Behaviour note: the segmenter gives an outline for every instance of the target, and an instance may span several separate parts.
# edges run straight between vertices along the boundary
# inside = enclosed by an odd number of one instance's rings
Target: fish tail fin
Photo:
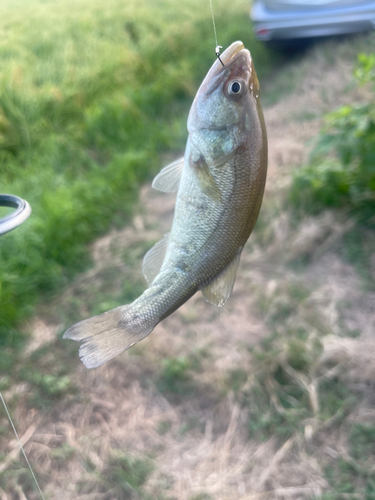
[[[75,324],[65,332],[63,339],[71,339],[82,343],[79,350],[79,354],[82,361],[87,368],[96,368],[126,350],[145,337],[154,329],[148,325],[142,324],[136,318],[132,321],[131,307],[128,305],[119,307]]]

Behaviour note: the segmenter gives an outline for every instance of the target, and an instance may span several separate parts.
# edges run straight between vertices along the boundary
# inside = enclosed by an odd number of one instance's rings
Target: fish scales
[[[177,309],[200,289],[207,300],[219,307],[224,305],[232,289],[241,252],[254,226],[260,209],[265,185],[267,165],[267,137],[259,95],[259,84],[250,54],[240,42],[235,42],[222,54],[223,68],[217,60],[211,68],[198,91],[189,114],[188,125],[189,136],[183,160],[175,162],[164,169],[156,178],[153,186],[166,191],[180,178],[173,222],[169,237],[155,246],[145,257],[144,266],[149,274],[150,285],[141,296],[132,303],[73,325],[63,337],[81,341],[80,357],[88,369],[98,366],[130,347],[150,333],[157,324]]]

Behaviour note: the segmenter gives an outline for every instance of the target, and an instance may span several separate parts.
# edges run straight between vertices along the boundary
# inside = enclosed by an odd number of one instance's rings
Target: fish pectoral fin
[[[151,284],[159,272],[164,260],[169,240],[169,232],[164,237],[153,246],[146,254],[143,260],[142,269],[143,274],[147,281],[149,285]]]
[[[232,291],[234,284],[239,263],[240,259],[241,251],[239,251],[235,257],[229,265],[207,286],[201,290],[204,297],[207,301],[214,305],[218,307],[223,307],[228,299]]]
[[[221,192],[208,168],[207,163],[206,165],[196,168],[195,172],[198,180],[199,186],[204,194],[209,198],[217,203],[221,201]]]
[[[216,202],[221,202],[221,194],[220,190],[211,173],[208,165],[203,155],[196,149],[192,153],[189,158],[189,165],[193,172],[194,172],[200,188],[205,195],[212,200]]]
[[[173,192],[177,191],[180,181],[184,164],[184,157],[182,157],[163,168],[160,172],[154,179],[152,185],[153,188],[166,193]]]

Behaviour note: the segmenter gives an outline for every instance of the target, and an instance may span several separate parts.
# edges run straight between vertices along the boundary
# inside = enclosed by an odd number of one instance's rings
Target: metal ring
[[[4,194],[0,194],[0,207],[9,207],[17,209],[10,214],[0,219],[0,235],[4,234],[14,229],[20,225],[30,216],[31,212],[31,208],[28,202],[16,196],[12,195]]]

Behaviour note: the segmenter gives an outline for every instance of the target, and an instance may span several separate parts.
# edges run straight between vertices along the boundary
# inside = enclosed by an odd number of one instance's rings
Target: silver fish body
[[[198,91],[189,114],[188,125],[189,136],[184,158],[163,169],[154,181],[153,186],[163,191],[172,191],[178,188],[174,218],[170,234],[154,246],[145,257],[143,271],[150,285],[141,296],[132,303],[76,324],[67,331],[63,337],[81,341],[80,356],[86,367],[91,368],[101,365],[148,335],[157,324],[177,309],[200,289],[208,301],[219,307],[224,305],[232,290],[242,249],[256,222],[262,201],[267,171],[267,143],[266,130],[259,95],[259,85],[250,53],[241,42],[235,42],[222,55],[224,67],[217,60],[211,68]]]

